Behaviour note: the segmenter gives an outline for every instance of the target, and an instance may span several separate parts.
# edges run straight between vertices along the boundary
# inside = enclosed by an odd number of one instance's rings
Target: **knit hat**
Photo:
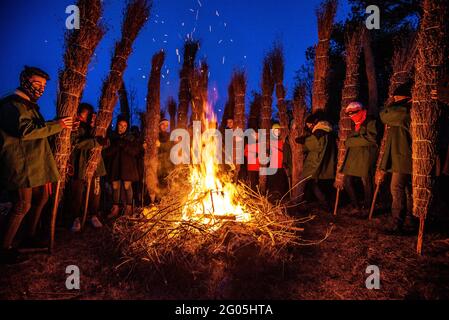
[[[272,127],[273,131],[275,129],[281,129],[281,128],[280,124],[276,123],[272,125]]]
[[[354,113],[365,109],[363,105],[359,102],[352,102],[346,107],[345,112],[346,113]]]
[[[159,123],[159,125],[160,125],[165,122],[169,123],[169,120],[165,118],[162,118]]]
[[[319,121],[314,127],[312,131],[312,133],[315,133],[315,131],[320,130],[327,132],[332,132],[332,128],[331,124],[327,121]]]

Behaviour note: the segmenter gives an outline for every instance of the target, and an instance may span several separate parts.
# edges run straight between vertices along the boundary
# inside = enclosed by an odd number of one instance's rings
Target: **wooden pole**
[[[56,220],[59,202],[60,193],[61,185],[61,181],[60,179],[57,183],[55,197],[51,218],[50,237],[50,241],[49,252],[52,253],[54,248],[55,236],[55,232]]]
[[[380,188],[380,184],[376,184],[376,187],[372,202],[369,214],[369,220],[372,220],[373,213],[374,211],[375,205]]]
[[[425,221],[425,217],[423,216],[421,217],[420,218],[420,223],[418,236],[417,245],[417,251],[418,255],[422,255],[422,250],[424,233]]]
[[[338,207],[339,203],[340,193],[340,189],[337,189],[335,204],[334,209],[333,215],[336,216],[337,216]]]
[[[87,217],[89,202],[92,179],[89,179],[87,183],[87,188],[85,198],[85,203],[82,220],[81,227],[83,229],[85,225],[87,218]]]

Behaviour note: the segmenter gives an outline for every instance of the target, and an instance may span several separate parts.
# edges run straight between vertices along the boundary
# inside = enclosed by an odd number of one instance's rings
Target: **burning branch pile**
[[[222,172],[215,158],[221,152],[218,136],[203,134],[200,153],[201,158],[199,164],[178,166],[168,177],[168,191],[157,206],[142,209],[137,217],[123,217],[114,224],[114,234],[124,257],[124,264],[146,261],[156,265],[186,262],[188,265],[198,261],[200,266],[202,260],[221,254],[232,258],[240,249],[256,246],[257,250],[250,253],[268,257],[273,261],[283,256],[284,250],[287,246],[315,244],[312,242],[303,240],[299,233],[304,230],[298,226],[311,220],[313,216],[300,219],[293,218],[287,215],[287,208],[281,204],[273,204],[264,196],[241,183],[234,183],[231,175]],[[208,130],[216,123],[213,117],[207,124]]]
[[[309,245],[314,243],[302,239],[299,234],[303,229],[297,226],[312,220],[313,216],[300,219],[294,219],[286,214],[286,210],[283,206],[271,204],[266,197],[253,191],[244,184],[233,185],[230,180],[223,182],[223,190],[200,190],[190,184],[189,176],[191,172],[188,166],[176,168],[169,178],[170,192],[157,207],[144,208],[137,218],[123,217],[114,224],[114,233],[124,256],[124,264],[133,262],[146,261],[157,265],[176,261],[202,259],[198,255],[202,253],[208,255],[226,254],[231,256],[245,246],[257,244],[260,255],[265,255],[275,258],[281,257],[282,249],[287,246],[298,245]],[[227,195],[232,195],[233,199],[226,199]],[[226,212],[230,208],[235,212]]]

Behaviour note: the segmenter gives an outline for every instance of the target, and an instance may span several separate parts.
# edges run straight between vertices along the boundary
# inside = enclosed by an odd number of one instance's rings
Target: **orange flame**
[[[201,158],[198,165],[190,165],[190,182],[191,190],[188,197],[187,202],[182,211],[184,221],[195,221],[215,228],[219,227],[222,221],[231,220],[238,222],[250,222],[251,216],[243,205],[236,200],[238,192],[236,185],[233,183],[220,178],[218,165],[215,157],[218,145],[217,136],[211,136],[203,135],[201,139]],[[207,105],[208,114],[212,116],[206,117],[205,124],[207,129],[216,129],[216,118],[209,104]]]

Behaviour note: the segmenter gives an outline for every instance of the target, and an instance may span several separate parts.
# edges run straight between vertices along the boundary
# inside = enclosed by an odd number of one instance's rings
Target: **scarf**
[[[44,89],[38,89],[34,88],[29,78],[27,77],[21,77],[20,82],[20,86],[18,89],[24,93],[29,97],[32,102],[36,103],[43,94],[44,93]]]
[[[361,125],[365,122],[367,115],[367,110],[362,110],[357,113],[350,116],[351,120],[355,123],[355,128],[357,132],[360,131]]]

